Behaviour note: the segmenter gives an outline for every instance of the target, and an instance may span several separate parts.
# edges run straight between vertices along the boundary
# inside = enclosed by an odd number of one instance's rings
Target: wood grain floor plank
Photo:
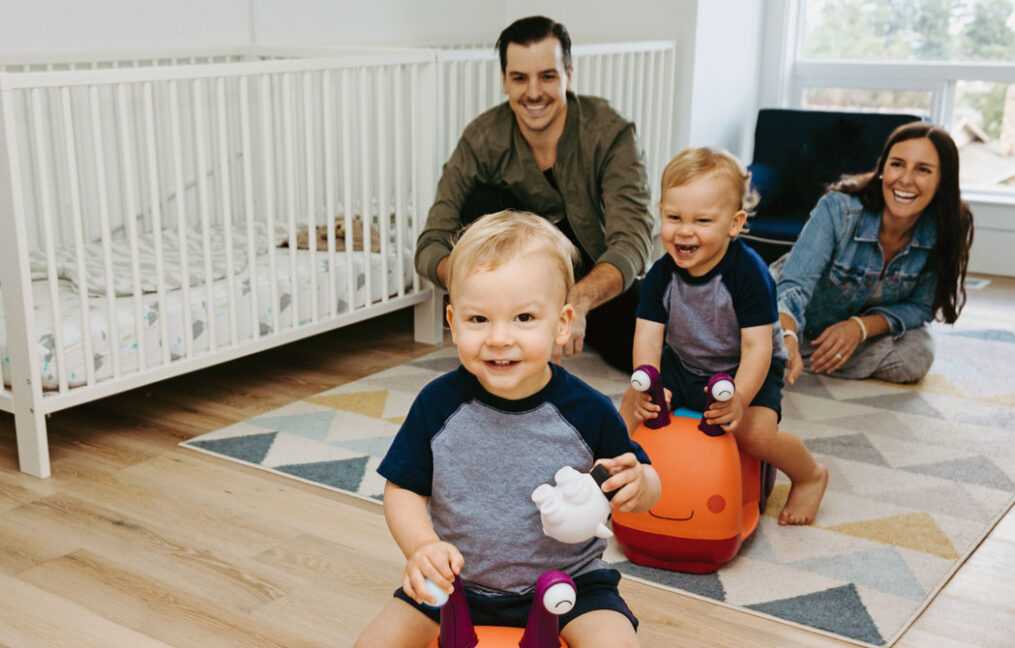
[[[169,645],[110,621],[67,599],[39,589],[18,579],[0,576],[0,590],[4,595],[4,604],[0,606],[0,646],[15,648],[170,648]]]
[[[80,550],[21,573],[18,578],[39,588],[76,603],[117,624],[138,632],[142,632],[173,646],[212,646],[224,648],[252,647],[275,648],[313,647],[310,643],[287,632],[284,626],[271,626],[262,622],[257,616],[235,610],[223,604],[219,595],[198,594],[189,589],[181,589],[158,580],[149,573],[129,568],[120,562]]]

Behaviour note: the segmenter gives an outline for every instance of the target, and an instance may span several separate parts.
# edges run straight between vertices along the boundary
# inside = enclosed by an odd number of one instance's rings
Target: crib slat
[[[213,288],[213,269],[211,251],[210,224],[210,212],[207,181],[207,166],[206,153],[207,149],[206,108],[204,101],[204,84],[202,79],[195,79],[192,83],[192,92],[191,99],[194,123],[194,145],[196,156],[196,175],[203,254],[203,261],[205,296],[206,301],[205,310],[209,352],[214,352],[217,348],[217,311]]]
[[[403,66],[396,66],[393,71],[394,75],[394,164],[395,204],[394,210],[396,263],[396,273],[397,294],[400,298],[405,292],[405,270],[404,266],[405,248],[405,220],[407,216],[407,211],[405,207],[405,176],[404,172],[405,148],[405,136],[404,121],[406,117],[403,101]]]
[[[166,300],[165,271],[163,253],[162,222],[156,143],[153,90],[151,82],[143,84],[145,126],[145,139],[148,164],[149,206],[153,238],[158,312],[157,325],[158,323],[162,365],[168,365],[170,361],[170,353],[168,337],[168,306]]]
[[[312,90],[312,73],[308,71],[303,74],[301,80],[303,87],[305,170],[307,223],[309,256],[310,299],[311,303],[310,321],[317,322],[318,318],[316,243],[316,223],[315,214],[316,206],[315,185],[314,140]]]
[[[75,260],[78,279],[78,292],[83,344],[83,356],[86,384],[91,386],[96,381],[94,361],[89,360],[94,357],[89,312],[88,284],[84,258],[84,235],[83,218],[79,186],[78,159],[75,144],[75,136],[70,89],[65,87],[61,89],[61,101],[65,138],[65,147],[67,159],[68,184],[71,206],[71,218],[74,238]]]
[[[146,352],[144,340],[144,329],[142,317],[142,299],[141,276],[137,227],[137,206],[134,179],[136,175],[132,150],[133,139],[130,128],[126,94],[128,86],[121,84],[116,87],[119,110],[118,119],[120,128],[123,189],[125,193],[126,209],[125,219],[131,258],[131,275],[132,279],[135,345],[138,358],[138,371],[146,370]]]
[[[387,160],[388,151],[390,146],[387,127],[389,116],[390,99],[386,94],[387,88],[385,67],[377,68],[375,84],[377,133],[376,147],[377,151],[377,164],[378,228],[380,241],[381,291],[380,302],[387,302],[391,293],[388,257],[388,224],[389,218],[387,181],[390,176]],[[365,219],[364,249],[367,260],[372,259],[372,234],[370,230],[371,219]],[[372,276],[372,268],[369,264],[366,271]],[[367,299],[373,301],[371,294]]]
[[[178,83],[174,80],[169,82],[170,104],[170,120],[177,220],[177,233],[180,259],[181,291],[183,310],[182,328],[184,340],[185,357],[189,358],[193,357],[193,323],[190,296],[190,282],[189,253],[187,242],[187,228],[185,206],[185,193],[183,171],[183,148],[182,143]]]
[[[363,230],[363,241],[364,309],[371,303],[372,289],[372,278],[370,252],[369,225],[371,214],[371,180],[370,165],[369,80],[366,68],[359,68],[359,75],[360,86],[359,91],[360,104],[359,108],[360,158],[360,168],[361,190],[360,196],[361,210],[360,217]],[[348,270],[353,273],[353,267]]]
[[[239,94],[241,145],[243,166],[242,171],[242,180],[247,239],[247,250],[249,273],[250,315],[251,339],[256,340],[260,337],[260,314],[258,300],[257,260],[254,221],[253,175],[250,112],[249,82],[247,75],[239,78]],[[268,231],[268,247],[274,247],[273,233]]]
[[[417,242],[421,228],[422,211],[420,190],[422,167],[421,155],[417,154],[409,157],[411,168],[410,178],[411,186],[412,205],[411,216],[412,223],[411,236],[412,241]],[[410,106],[420,106],[419,65],[414,65],[415,72],[410,77]],[[420,152],[425,150],[421,145],[423,135],[418,125],[420,123],[418,119],[414,119],[410,123],[409,137],[415,151]],[[419,292],[421,285],[418,273],[412,272],[413,292]]]
[[[296,259],[297,255],[296,208],[297,191],[295,173],[295,132],[293,110],[293,95],[291,74],[285,73],[282,77],[283,138],[285,147],[284,166],[289,246],[288,251],[290,275],[290,293],[292,313],[291,322],[293,328],[299,328],[299,293],[300,289]]]
[[[48,157],[45,152],[45,133],[43,129],[44,122],[41,108],[42,98],[42,90],[36,88],[30,92],[32,130],[35,147],[36,169],[40,195],[41,219],[43,228],[44,246],[46,256],[47,278],[52,316],[54,349],[56,358],[59,392],[64,393],[68,390],[67,368],[64,350],[63,330],[56,261],[56,244],[54,239],[53,216],[51,193],[51,177],[49,172]],[[47,367],[41,367],[44,372]]]
[[[103,260],[106,284],[106,301],[108,321],[108,337],[113,379],[119,378],[121,370],[120,364],[118,324],[116,314],[114,276],[112,262],[112,237],[109,216],[109,204],[105,168],[106,170],[101,119],[102,115],[99,104],[98,87],[93,85],[88,88],[91,109],[93,146],[99,213]],[[95,361],[93,356],[90,361]]]
[[[233,221],[232,217],[230,183],[230,170],[228,144],[228,119],[225,95],[225,80],[221,77],[216,80],[216,102],[218,121],[218,138],[220,194],[220,219],[222,223],[225,248],[227,300],[227,309],[230,346],[238,345],[237,319],[235,294],[236,294],[235,284],[236,270],[234,256],[232,234]]]
[[[336,292],[337,288],[335,242],[335,215],[336,203],[335,199],[334,134],[333,120],[334,116],[332,97],[332,86],[333,70],[327,70],[322,73],[322,118],[323,124],[325,213],[327,230],[328,297],[329,313],[333,318],[338,313]]]
[[[271,87],[273,77],[269,75],[260,75],[261,100],[259,108],[261,112],[261,140],[262,146],[264,201],[269,242],[268,249],[269,271],[268,280],[270,300],[269,309],[271,324],[271,333],[276,334],[280,332],[279,312],[280,308],[275,242],[275,213],[276,209],[274,181],[275,175],[273,171],[274,167],[272,116],[273,105]]]
[[[350,70],[341,70],[341,100],[342,104],[341,117],[341,141],[342,145],[341,156],[341,162],[343,181],[345,236],[346,310],[351,313],[355,308],[356,283],[353,250],[353,191],[352,170],[353,160],[352,147],[351,112],[353,108],[353,99],[350,89]]]

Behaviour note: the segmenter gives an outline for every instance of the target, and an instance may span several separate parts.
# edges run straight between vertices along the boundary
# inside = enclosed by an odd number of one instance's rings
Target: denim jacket
[[[881,298],[875,304],[867,304],[883,268],[883,255],[879,240],[881,214],[864,209],[857,197],[831,190],[818,201],[791,252],[778,280],[777,287],[779,312],[788,314],[795,319],[804,339],[813,339],[829,326],[853,315],[880,314],[886,318],[893,338],[898,339],[909,329],[921,326],[932,319],[932,305],[938,275],[928,260],[935,241],[936,229],[933,215],[925,212],[918,221],[910,240],[885,268]]]

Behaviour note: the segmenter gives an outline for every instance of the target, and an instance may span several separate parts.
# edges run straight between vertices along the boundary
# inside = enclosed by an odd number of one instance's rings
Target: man
[[[467,126],[438,183],[436,198],[416,246],[416,270],[440,285],[445,285],[445,267],[453,242],[461,228],[482,215],[508,208],[534,212],[553,222],[578,246],[582,256],[579,279],[569,297],[577,314],[569,341],[555,352],[554,361],[579,353],[586,342],[622,371],[630,371],[635,309],[637,304],[636,277],[645,270],[651,247],[652,217],[649,211],[645,169],[635,138],[635,127],[610,108],[604,100],[571,94],[572,67],[569,35],[563,25],[540,16],[517,20],[502,32],[497,42],[504,91],[508,101],[484,113]]]

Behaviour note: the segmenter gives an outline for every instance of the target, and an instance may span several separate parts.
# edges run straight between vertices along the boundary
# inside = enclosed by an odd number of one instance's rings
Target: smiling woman
[[[847,378],[873,378],[900,383],[915,382],[925,375],[934,358],[933,343],[924,325],[934,317],[950,324],[956,320],[965,300],[965,279],[973,233],[972,212],[960,198],[958,152],[952,138],[942,129],[921,121],[900,126],[889,136],[874,171],[841,179],[817,204],[791,253],[772,265],[778,280],[780,321],[785,332],[789,359],[787,381],[794,382],[809,357],[809,371]]]

